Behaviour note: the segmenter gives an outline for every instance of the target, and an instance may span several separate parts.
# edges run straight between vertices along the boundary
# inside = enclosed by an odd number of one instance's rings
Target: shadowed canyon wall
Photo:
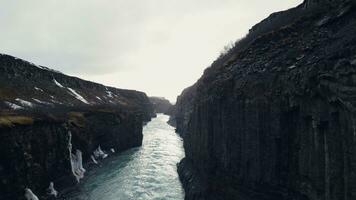
[[[249,35],[228,52],[220,57],[207,69],[197,83],[185,90],[177,100],[175,118],[177,130],[183,137],[186,156],[177,167],[186,192],[186,200],[210,199],[219,200],[239,199],[254,200],[348,200],[356,199],[356,126],[355,122],[356,96],[356,9],[354,1],[332,1],[309,7],[302,6],[274,14],[251,29]]]

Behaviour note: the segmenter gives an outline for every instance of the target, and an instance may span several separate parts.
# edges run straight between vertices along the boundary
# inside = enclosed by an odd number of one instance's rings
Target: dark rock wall
[[[193,89],[188,89],[178,98],[176,112],[177,130],[183,134],[186,157],[178,166],[179,174],[186,191],[186,200],[207,199],[298,200],[323,200],[356,199],[356,158],[355,109],[356,101],[354,97],[356,93],[356,9],[355,4],[348,2],[305,12],[300,19],[257,38],[244,49],[231,52],[208,68],[201,79],[194,85]]]
[[[338,3],[348,1],[346,0],[304,0],[304,2],[303,3],[306,8],[312,7],[315,6],[321,6],[319,5],[323,4]]]
[[[0,143],[0,153],[1,157],[0,172],[0,186],[1,188],[0,199],[24,199],[24,189],[27,187],[33,187],[37,193],[38,192],[46,188],[49,182],[59,178],[60,175],[71,175],[71,171],[68,147],[68,134],[66,128],[59,123],[38,122],[31,126],[19,126],[11,128],[2,128],[0,131],[1,138]]]
[[[196,86],[194,85],[190,87],[185,89],[180,96],[178,96],[176,104],[174,107],[174,113],[175,114],[170,117],[170,123],[175,125],[177,133],[183,135],[186,133],[188,125],[189,119],[189,117],[193,109],[193,103],[195,99]]]
[[[134,147],[139,147],[142,143],[142,115],[124,113],[96,112],[81,113],[75,118],[72,117],[65,122],[38,121],[31,125],[17,125],[13,127],[6,127],[0,128],[0,154],[1,158],[0,169],[0,187],[1,189],[0,198],[11,199],[23,199],[24,189],[28,186],[38,196],[43,195],[50,182],[53,181],[57,189],[62,189],[77,183],[73,175],[71,169],[68,145],[69,145],[69,133],[71,133],[72,154],[79,149],[83,154],[83,163],[91,162],[90,156],[93,155],[94,150],[100,145],[103,150],[112,155],[111,148],[118,152]]]

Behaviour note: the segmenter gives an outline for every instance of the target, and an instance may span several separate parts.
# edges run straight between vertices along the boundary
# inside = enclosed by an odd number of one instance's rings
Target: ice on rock
[[[102,151],[101,146],[100,148],[100,144],[98,147],[93,153],[95,157],[96,158],[100,158],[105,159],[108,155]]]
[[[84,178],[84,173],[87,171],[83,168],[82,159],[82,153],[80,150],[76,150],[76,154],[73,154],[72,151],[72,145],[71,141],[72,137],[70,130],[68,133],[69,138],[68,141],[68,148],[70,156],[71,168],[73,174],[76,178],[77,182],[80,182],[80,179]]]
[[[112,148],[110,149],[112,153],[116,153],[115,152],[114,148]]]
[[[37,196],[33,193],[31,189],[27,188],[25,190],[25,196],[26,200],[39,200]]]
[[[79,183],[80,179],[84,178],[85,169],[83,168],[82,161],[82,152],[80,150],[76,150],[76,154],[71,154],[71,162],[73,175],[74,175]]]
[[[52,182],[50,182],[48,189],[48,194],[51,196],[57,197],[58,193],[54,188],[54,183]]]
[[[92,159],[93,163],[98,164],[98,163],[94,157],[95,156],[91,155],[91,161]]]
[[[87,171],[83,168],[82,161],[82,152],[80,150],[76,150],[76,154],[72,154],[71,152],[71,162],[72,172],[73,174],[76,178],[77,182],[80,182],[80,179],[84,178],[84,173]]]
[[[70,154],[72,150],[72,144],[71,139],[72,141],[72,136],[70,131],[68,131],[68,149]]]

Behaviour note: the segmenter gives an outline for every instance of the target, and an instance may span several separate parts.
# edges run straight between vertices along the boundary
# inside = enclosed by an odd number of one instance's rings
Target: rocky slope
[[[168,100],[163,97],[149,97],[150,101],[153,105],[154,109],[156,113],[163,113],[169,115],[172,107],[172,105],[169,100]]]
[[[205,199],[290,200],[347,200],[356,199],[356,126],[355,122],[356,96],[356,5],[354,1],[324,1],[308,0],[296,8],[274,14],[251,29],[249,35],[238,43],[226,54],[218,58],[205,72],[195,85],[185,90],[177,100],[176,113],[177,130],[183,134],[186,157],[178,166],[179,174],[185,188],[187,200]]]
[[[142,142],[142,127],[144,122],[149,120],[154,114],[152,105],[146,95],[141,92],[118,89],[71,77],[44,67],[36,65],[8,55],[0,55],[0,185],[0,199],[24,199],[25,188],[29,189],[41,199],[47,198],[46,189],[50,183],[54,181],[54,187],[58,190],[76,183],[85,175],[85,169],[88,164],[94,165],[109,154],[125,150],[132,147],[140,146]]]

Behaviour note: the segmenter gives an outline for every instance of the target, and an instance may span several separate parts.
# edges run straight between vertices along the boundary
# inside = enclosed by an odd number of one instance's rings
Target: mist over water
[[[91,171],[86,174],[87,175],[74,192],[67,197],[74,200],[167,200],[184,200],[184,192],[178,177],[176,165],[184,156],[184,152],[181,138],[175,133],[174,128],[167,124],[168,116],[160,114],[144,127],[143,132],[144,135],[142,147],[126,151],[108,161],[101,167]]]

